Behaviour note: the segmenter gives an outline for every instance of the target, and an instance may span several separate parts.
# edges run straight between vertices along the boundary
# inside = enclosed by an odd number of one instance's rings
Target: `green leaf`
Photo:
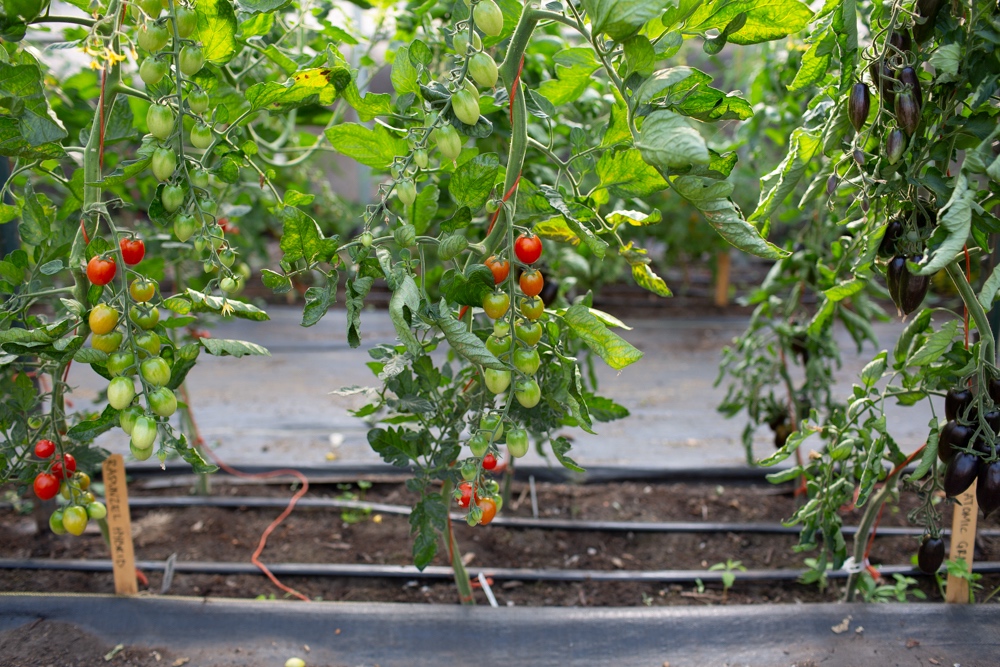
[[[633,264],[631,268],[633,277],[638,285],[659,296],[664,297],[669,297],[673,296],[671,290],[667,286],[664,280],[653,271],[648,264]]]
[[[926,445],[919,462],[912,474],[907,477],[907,481],[912,483],[917,481],[924,477],[931,469],[937,456],[940,432],[936,418],[932,418],[928,423],[929,433],[927,438]]]
[[[52,226],[55,222],[56,211],[48,197],[43,194],[35,194],[30,182],[25,184],[24,199],[20,202],[22,207],[19,231],[22,241],[31,245],[43,245],[51,234]]]
[[[907,361],[907,367],[920,367],[938,361],[942,354],[950,348],[958,330],[959,321],[951,320],[942,325],[939,330],[935,332],[925,340],[921,346]]]
[[[948,235],[939,247],[933,251],[925,264],[921,266],[918,275],[932,275],[952,262],[967,244],[972,222],[972,208],[975,201],[976,191],[968,189],[968,182],[964,173],[960,173],[956,180],[955,187],[949,200],[938,212],[939,226],[946,230]]]
[[[698,70],[685,66],[678,66],[657,71],[649,78],[641,84],[636,93],[635,98],[636,104],[645,104],[658,97],[665,91],[693,76]]]
[[[822,148],[822,141],[819,133],[797,128],[793,132],[789,142],[789,150],[786,156],[776,168],[761,179],[761,194],[756,210],[748,217],[748,221],[756,223],[758,228],[766,227],[770,218],[789,194],[793,192],[806,170],[807,165],[819,154]]]
[[[390,319],[393,323],[399,338],[412,356],[417,357],[423,354],[423,348],[411,330],[412,319],[419,310],[421,301],[420,292],[411,275],[407,273],[394,291],[390,299],[389,308]]]
[[[420,91],[417,76],[417,71],[410,59],[409,54],[409,48],[406,46],[401,46],[396,52],[392,65],[391,72],[391,82],[398,95],[402,95],[409,92],[419,95]]]
[[[284,261],[291,263],[303,260],[310,264],[318,260],[325,250],[322,233],[316,221],[299,209],[285,206],[281,209],[279,216],[282,221],[282,235],[280,241],[280,247],[284,254]]]
[[[570,442],[567,438],[561,436],[551,440],[551,447],[554,455],[561,465],[572,471],[580,473],[585,472],[585,469],[583,468],[567,455],[572,446]]]
[[[73,358],[76,363],[105,365],[109,356],[103,351],[91,348],[81,348],[74,353]]]
[[[360,344],[360,314],[364,307],[364,298],[368,293],[374,283],[374,278],[369,275],[346,281],[347,333],[347,337],[350,347],[357,348]]]
[[[608,189],[613,195],[621,197],[646,197],[667,188],[668,184],[656,169],[645,161],[639,150],[629,149],[622,151],[607,151],[602,155],[597,164],[596,170],[601,186]]]
[[[237,45],[236,38],[238,24],[234,8],[228,0],[196,0],[194,7],[197,15],[197,26],[193,39],[202,44],[202,51],[207,62],[218,64],[228,63],[236,54]]]
[[[812,435],[816,431],[810,430],[804,431],[800,430],[796,430],[788,436],[784,445],[780,449],[769,456],[757,462],[757,466],[768,467],[784,461],[795,452],[804,441]]]
[[[535,90],[553,104],[557,106],[569,103],[578,99],[592,84],[591,76],[600,66],[592,49],[587,47],[575,47],[560,51],[552,58],[555,64],[556,78],[543,81]]]
[[[610,108],[610,116],[601,143],[601,147],[609,147],[624,142],[630,142],[632,138],[631,130],[628,123],[628,108],[620,94],[615,87],[611,89],[616,103]]]
[[[832,61],[832,52],[836,41],[832,31],[825,31],[822,39],[815,41],[803,55],[799,69],[792,83],[788,85],[788,91],[793,92],[802,90],[821,81],[826,74]]]
[[[308,288],[304,296],[306,302],[303,311],[301,326],[306,327],[312,326],[319,322],[321,319],[336,302],[336,281],[328,282],[325,287],[313,286]]]
[[[291,0],[236,0],[241,11],[252,13],[268,14],[288,5]]]
[[[190,370],[194,367],[202,349],[198,343],[188,343],[179,348],[175,355],[175,359],[171,367],[171,374],[167,387],[172,390],[178,389],[185,379]]]
[[[583,396],[591,416],[595,421],[606,422],[627,418],[630,414],[628,409],[616,403],[611,399],[586,392]]]
[[[560,216],[536,223],[533,227],[532,231],[537,235],[543,238],[559,242],[568,243],[575,246],[579,245],[580,241],[580,237],[572,230],[568,226],[564,218]]]
[[[414,506],[409,518],[411,533],[415,535],[412,551],[415,566],[421,570],[432,562],[437,552],[438,541],[442,532],[446,530],[448,506],[439,494],[430,494],[422,497],[420,501]]]
[[[289,292],[292,288],[292,283],[289,277],[277,273],[269,269],[263,269],[261,272],[262,283],[276,294],[281,294]]]
[[[855,278],[838,284],[824,291],[824,293],[829,300],[833,302],[839,302],[862,291],[867,283],[866,279],[858,278]]]
[[[325,134],[330,143],[337,151],[354,159],[360,163],[376,169],[387,170],[395,158],[408,152],[408,147],[405,140],[381,125],[377,125],[371,129],[355,123],[343,123],[326,129]]]
[[[673,3],[668,0],[583,0],[582,4],[591,21],[591,29],[594,36],[604,33],[614,40],[621,41],[637,32],[648,21],[659,15],[669,6]]]
[[[708,221],[725,240],[740,250],[767,259],[777,259],[787,256],[788,252],[781,249],[764,239],[756,228],[743,219],[739,210],[729,196],[732,190],[732,184],[694,176],[681,176],[673,179],[673,185],[678,193],[702,211]]]
[[[955,43],[941,45],[933,52],[928,60],[928,64],[934,67],[935,74],[935,81],[938,83],[945,83],[957,80],[956,79],[962,56],[962,49],[960,45]]]
[[[466,206],[472,211],[477,211],[483,207],[494,187],[499,170],[499,159],[496,153],[486,153],[475,157],[459,167],[452,177],[449,187],[449,192],[452,199],[458,207]]]
[[[870,362],[863,368],[860,377],[866,388],[870,390],[882,376],[887,366],[887,351],[883,350]]]
[[[643,353],[619,336],[610,330],[581,303],[568,308],[563,315],[563,320],[571,329],[593,352],[597,354],[612,368],[620,370],[642,358]]]
[[[644,35],[636,35],[625,41],[624,48],[625,61],[627,68],[622,77],[627,78],[630,73],[637,73],[645,77],[652,73],[657,59],[655,51],[648,37]]]
[[[464,323],[454,318],[446,303],[443,299],[439,306],[439,314],[436,324],[441,329],[453,350],[472,363],[487,368],[497,370],[507,370],[507,366],[491,353],[480,338],[469,331]]]
[[[380,455],[386,463],[399,467],[406,467],[419,456],[414,434],[407,429],[388,429],[376,428],[368,431],[368,441],[373,450]]]
[[[12,64],[0,61],[0,96],[14,104],[5,104],[5,123],[0,135],[0,153],[7,155],[20,155],[26,158],[32,151],[26,147],[38,149],[54,158],[63,154],[61,147],[53,146],[67,137],[68,133],[49,106],[42,83],[43,75],[37,64]],[[12,136],[7,133],[12,130],[17,133]]]
[[[668,110],[660,110],[654,112],[645,119],[640,132],[640,136],[636,144],[644,160],[664,173],[668,173],[672,170],[689,167],[693,165],[709,165],[710,158],[706,144],[700,134],[690,126],[682,116]]]
[[[897,369],[902,369],[904,363],[908,357],[911,345],[915,337],[925,331],[930,323],[933,311],[929,308],[925,308],[913,319],[907,324],[897,340],[894,350],[894,357]]]
[[[212,312],[221,314],[224,303],[228,303],[233,312],[231,314],[239,318],[254,321],[266,321],[270,319],[266,312],[250,304],[244,302],[217,296],[208,295],[189,288],[186,292],[191,302],[191,312]]]
[[[100,435],[108,431],[112,428],[118,426],[118,411],[109,405],[104,408],[102,413],[96,419],[82,421],[71,427],[67,433],[67,437],[73,441],[90,442],[97,438]]]
[[[438,201],[440,197],[440,190],[436,184],[431,183],[427,185],[420,190],[414,203],[412,209],[411,221],[415,229],[417,235],[424,235],[430,227],[437,215],[439,206]]]
[[[725,46],[730,35],[735,33],[745,26],[747,18],[746,12],[741,12],[735,16],[717,36],[706,40],[703,47],[705,52],[711,55],[715,55],[721,52]]]
[[[343,97],[358,114],[359,119],[366,122],[371,120],[378,116],[389,115],[393,113],[392,96],[385,93],[368,93],[362,97],[355,82],[351,82],[340,92]]]
[[[216,356],[227,356],[240,357],[248,355],[257,356],[270,356],[269,351],[264,347],[254,343],[238,340],[210,338],[203,337],[198,339],[199,344],[211,355]]]
[[[494,291],[495,285],[492,271],[482,263],[473,263],[468,266],[464,274],[454,269],[448,269],[441,278],[440,287],[442,293],[448,302],[473,307],[480,307],[485,296]]]
[[[653,209],[649,214],[638,211],[624,210],[617,210],[607,215],[605,219],[607,223],[616,229],[621,225],[626,223],[632,226],[640,227],[649,226],[658,223],[662,220],[662,215],[659,209]]]
[[[796,0],[710,0],[699,7],[689,18],[686,26],[688,30],[695,31],[722,30],[740,14],[745,12],[746,20],[743,26],[729,35],[728,41],[740,45],[754,44],[774,40],[799,31],[807,26],[813,15],[813,11],[806,5]]]
[[[266,109],[273,112],[281,112],[307,105],[331,105],[339,93],[338,84],[344,81],[350,82],[350,72],[343,68],[310,68],[298,71],[283,83],[273,82],[264,82],[255,84],[246,89],[245,98],[250,104],[252,110]]]

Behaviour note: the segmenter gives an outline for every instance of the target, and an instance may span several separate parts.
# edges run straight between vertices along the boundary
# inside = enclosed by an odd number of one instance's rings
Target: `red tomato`
[[[506,280],[509,274],[510,264],[508,260],[498,260],[495,256],[491,256],[484,261],[484,263],[493,273],[495,284],[498,285]]]
[[[55,452],[56,448],[55,443],[50,440],[44,439],[37,442],[34,451],[37,458],[44,459],[49,459]]]
[[[519,279],[519,284],[522,291],[526,296],[531,297],[538,296],[542,290],[544,285],[544,278],[540,271],[534,269],[530,269],[523,272]]]
[[[483,459],[483,468],[486,470],[494,470],[497,465],[497,459],[493,453],[487,453]]]
[[[458,487],[461,493],[461,497],[458,501],[459,506],[463,508],[468,508],[470,504],[472,492],[472,487],[470,482],[462,482]]]
[[[131,266],[137,264],[142,261],[145,253],[145,249],[144,242],[140,239],[123,238],[119,241],[123,259],[126,264]]]
[[[540,238],[530,233],[519,235],[515,242],[515,254],[520,262],[527,264],[531,264],[537,261],[541,257],[542,251],[542,243]]]
[[[52,466],[51,472],[56,477],[60,479],[66,478],[67,480],[76,470],[76,462],[74,457],[70,454],[63,455],[62,460],[57,460]],[[65,466],[65,473],[64,470],[64,464]]]
[[[486,525],[490,523],[496,515],[497,509],[495,501],[489,498],[485,498],[477,501],[477,506],[482,512],[480,520],[480,525]]]
[[[47,473],[39,473],[34,480],[34,491],[37,497],[43,500],[50,500],[56,496],[60,489],[60,483],[55,475]]]
[[[95,256],[88,261],[87,270],[87,277],[93,284],[102,286],[111,282],[115,275],[116,271],[116,265],[114,261],[110,259],[103,259],[99,256]]]

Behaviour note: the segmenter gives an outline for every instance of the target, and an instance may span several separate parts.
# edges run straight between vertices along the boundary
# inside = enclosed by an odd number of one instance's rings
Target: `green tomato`
[[[500,394],[507,390],[510,385],[511,379],[511,372],[508,370],[497,370],[488,368],[484,370],[485,376],[485,382],[488,389],[495,394]]]
[[[502,318],[508,311],[510,304],[510,299],[508,294],[501,292],[491,292],[484,297],[482,306],[488,317],[494,320]]]
[[[499,357],[503,354],[507,353],[510,349],[510,340],[507,336],[498,337],[495,333],[487,337],[486,342],[487,349],[495,356]]]
[[[162,9],[162,2],[159,0],[139,0],[138,5],[149,17],[154,19],[159,17]]]
[[[531,322],[524,320],[518,320],[515,324],[515,335],[521,340],[529,346],[533,346],[537,344],[541,338],[542,334],[542,328],[540,324],[536,322]]]
[[[504,21],[502,12],[499,6],[492,0],[481,0],[475,7],[473,11],[473,16],[476,26],[485,34],[492,37],[499,36],[503,30]]]
[[[393,235],[396,242],[402,248],[410,248],[416,244],[416,230],[414,226],[409,224],[402,224],[394,230]]]
[[[534,375],[540,366],[540,358],[537,350],[533,348],[519,348],[513,353],[512,363],[521,373],[530,376]]]
[[[195,148],[202,149],[206,149],[212,145],[214,139],[212,130],[206,123],[196,123],[192,128],[190,134],[190,142]]]
[[[145,381],[154,387],[161,387],[166,385],[170,381],[171,370],[169,364],[162,357],[156,356],[143,361],[140,366],[140,373]]]
[[[115,377],[134,374],[135,370],[135,357],[132,352],[125,351],[121,352],[116,352],[109,355],[106,367],[110,375]]]
[[[189,37],[194,33],[197,26],[197,16],[195,11],[189,8],[182,6],[176,6],[175,13],[176,26],[178,34],[183,40]]]
[[[227,294],[232,294],[236,292],[240,289],[241,285],[240,281],[233,277],[227,276],[220,281],[220,289]]]
[[[148,56],[141,63],[139,69],[139,76],[147,86],[151,86],[160,82],[166,74],[169,68],[167,61],[160,57],[156,56]]]
[[[412,180],[406,179],[399,182],[396,187],[396,194],[402,204],[406,207],[411,206],[415,201],[417,194],[415,186]]]
[[[126,434],[131,435],[137,418],[144,414],[142,410],[137,406],[132,406],[122,411],[119,415],[119,423],[122,429]]]
[[[520,300],[520,311],[524,317],[532,321],[537,320],[544,314],[544,302],[538,297],[522,297]]]
[[[359,237],[359,241],[363,247],[368,248],[372,245],[373,239],[372,234],[366,231],[362,233]]]
[[[463,142],[462,138],[454,127],[449,125],[438,128],[434,131],[434,135],[437,147],[441,154],[447,161],[452,162],[458,158],[462,150]]]
[[[478,463],[473,459],[466,459],[461,466],[461,475],[465,481],[472,481],[478,476]]]
[[[161,417],[169,417],[176,412],[177,406],[177,401],[176,397],[172,391],[165,387],[160,387],[149,394],[150,407],[155,414]]]
[[[490,442],[489,439],[488,434],[482,432],[478,432],[469,440],[469,446],[474,456],[478,458],[482,458],[488,450]]]
[[[149,18],[138,30],[137,42],[140,47],[151,53],[155,53],[160,51],[166,46],[170,39],[168,32],[164,26]]]
[[[156,438],[158,426],[155,420],[145,415],[142,415],[136,418],[131,434],[131,444],[135,449],[144,450],[151,450]]]
[[[107,393],[109,404],[116,410],[123,410],[131,404],[136,394],[133,380],[130,377],[120,376],[112,378],[107,389]]]
[[[146,120],[149,131],[155,137],[160,140],[166,140],[172,133],[176,124],[173,111],[168,105],[153,104],[147,109]]]
[[[63,523],[63,510],[57,509],[50,515],[49,522],[49,526],[53,533],[57,535],[63,535],[67,532]]]
[[[480,427],[481,431],[491,434],[491,442],[501,438],[504,430],[501,415],[496,413],[490,413],[482,415],[480,422]]]
[[[100,520],[106,518],[107,514],[107,508],[102,502],[92,501],[87,504],[86,511],[89,518],[95,520]]]
[[[190,173],[190,182],[193,187],[205,190],[209,187],[209,173],[206,169],[197,168]]]
[[[186,76],[192,76],[202,69],[205,63],[205,58],[201,47],[196,45],[188,44],[181,48],[179,55],[180,70]]]
[[[464,56],[467,54],[469,43],[467,31],[463,30],[453,36],[453,46],[455,50],[459,55]],[[476,51],[482,50],[483,46],[481,39],[477,33],[473,32],[473,46]]]
[[[475,125],[478,121],[480,117],[480,109],[478,99],[467,89],[463,89],[456,92],[452,98],[452,109],[459,120],[467,125]]]
[[[157,333],[150,331],[146,331],[137,337],[135,341],[139,349],[140,355],[155,356],[159,354],[161,347],[161,339]]]
[[[493,335],[498,338],[502,338],[510,334],[510,325],[508,321],[504,319],[500,319],[502,320],[497,320],[494,324]]]
[[[515,395],[519,403],[524,407],[529,409],[534,407],[539,403],[541,396],[540,388],[537,382],[533,379],[527,380],[519,380],[516,385],[515,390]]]
[[[472,56],[469,63],[469,73],[478,85],[491,89],[495,87],[498,79],[498,68],[493,58],[483,52],[479,52]]]
[[[491,496],[495,495],[499,493],[499,485],[497,481],[493,479],[488,479],[483,482],[481,489],[483,496]]]
[[[185,214],[180,216],[174,221],[173,230],[175,235],[179,241],[184,242],[188,241],[193,235],[197,228],[197,224],[193,216]]]
[[[235,262],[238,254],[230,248],[225,248],[219,252],[219,258],[222,265],[228,268],[232,267]]]
[[[184,190],[178,185],[166,185],[161,192],[161,202],[164,208],[168,213],[172,213],[176,211],[183,205],[185,197]]]
[[[512,457],[519,458],[525,456],[528,450],[529,444],[527,430],[520,428],[516,428],[508,431],[506,442],[508,452]]]
[[[191,91],[188,95],[187,100],[189,109],[196,114],[200,114],[206,111],[209,105],[209,97],[208,93],[201,89],[197,89]]]
[[[173,175],[177,167],[177,157],[173,150],[165,147],[161,147],[154,150],[151,163],[151,168],[154,175],[159,181],[166,181]]]
[[[93,348],[109,354],[113,353],[119,349],[123,338],[122,332],[118,331],[113,331],[106,334],[94,334],[91,339],[91,344]]]
[[[429,161],[427,151],[423,149],[416,149],[413,153],[413,160],[416,165],[421,169],[426,169],[428,165]]]
[[[71,505],[63,510],[62,524],[66,531],[75,536],[82,535],[88,523],[88,517],[85,508],[78,505]]]
[[[157,307],[148,307],[144,305],[143,307],[136,306],[132,306],[129,313],[130,319],[144,330],[151,330],[159,323],[160,315]]]
[[[130,443],[130,451],[134,458],[139,461],[143,461],[147,460],[152,456],[154,448],[151,446],[144,449],[136,446],[133,439]]]

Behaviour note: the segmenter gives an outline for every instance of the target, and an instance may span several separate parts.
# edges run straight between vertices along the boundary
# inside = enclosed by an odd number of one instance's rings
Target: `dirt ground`
[[[706,570],[713,565],[735,560],[746,569],[798,569],[811,554],[793,552],[798,536],[715,532],[683,534],[560,531],[456,524],[456,535],[471,575],[488,567],[597,570]],[[540,517],[586,520],[740,522],[778,522],[790,516],[797,505],[790,488],[758,484],[654,484],[628,482],[590,485],[539,484]],[[827,590],[792,582],[741,582],[738,569],[733,588],[725,592],[720,584],[689,586],[651,582],[557,582],[497,581],[492,588],[500,605],[612,606],[837,601],[841,584],[834,579]],[[325,563],[410,565],[412,542],[406,516],[300,507],[273,532],[261,559],[266,563]],[[137,560],[164,560],[175,553],[179,561],[248,562],[264,528],[280,513],[280,509],[190,507],[178,509],[132,509]],[[311,598],[328,600],[456,603],[455,587],[450,580],[313,577],[286,577],[283,582]],[[0,558],[107,559],[108,551],[99,533],[91,529],[81,537],[56,536],[46,529],[38,533],[34,517],[7,514],[0,523]],[[0,570],[0,591],[113,593],[111,573]],[[175,595],[235,597],[282,597],[283,593],[259,575],[201,575],[176,573],[168,593]],[[307,497],[335,497],[407,505],[413,496],[397,482],[360,489],[354,485],[314,486]],[[916,550],[916,536],[877,538],[870,557],[873,564],[908,565]],[[213,484],[213,494],[290,496],[289,487]],[[505,516],[532,516],[526,485],[515,482]],[[1000,560],[1000,538],[980,538],[975,560]],[[886,510],[882,526],[906,525],[906,507]],[[931,577],[919,577],[918,586],[933,601],[941,597]],[[143,491],[135,487],[133,495],[183,495],[194,491],[188,488]],[[150,571],[148,589],[159,593],[163,575]],[[988,576],[981,582],[987,591],[999,585],[1000,577]],[[845,525],[858,523],[858,511],[845,516]],[[1000,523],[995,517],[979,524],[995,529]],[[448,565],[442,548],[433,564]],[[482,591],[476,590],[481,604],[487,601]]]

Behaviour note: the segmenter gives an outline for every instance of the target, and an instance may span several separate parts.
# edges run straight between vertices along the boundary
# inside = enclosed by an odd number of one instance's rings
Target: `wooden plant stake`
[[[962,494],[957,499],[959,503],[954,506],[950,553],[950,560],[964,559],[970,571],[973,565],[974,549],[977,525],[978,506],[976,496],[976,481]],[[946,595],[946,602],[950,603],[963,604],[969,603],[969,584],[968,580],[949,574],[947,578]]]
[[[728,251],[722,251],[717,254],[717,265],[714,298],[714,302],[717,307],[724,307],[728,305],[731,257]]]
[[[124,464],[122,454],[113,454],[102,465],[103,478],[108,512],[107,517],[109,543],[111,552],[116,595],[134,595],[138,594],[134,552]]]

